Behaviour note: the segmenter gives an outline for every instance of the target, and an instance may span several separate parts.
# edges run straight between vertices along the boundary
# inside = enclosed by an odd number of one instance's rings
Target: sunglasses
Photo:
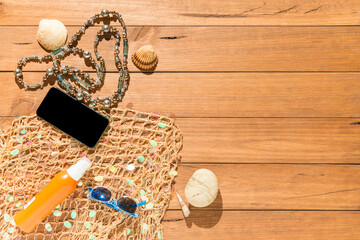
[[[114,209],[131,216],[135,218],[139,215],[135,212],[137,208],[138,207],[143,205],[147,203],[145,201],[138,203],[133,199],[127,196],[123,196],[121,197],[116,201],[112,199],[112,194],[110,190],[108,188],[99,186],[94,188],[93,189],[89,187],[89,192],[87,195],[88,198],[104,204]]]

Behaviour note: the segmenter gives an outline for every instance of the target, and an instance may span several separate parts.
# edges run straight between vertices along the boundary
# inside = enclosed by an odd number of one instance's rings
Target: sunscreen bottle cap
[[[75,164],[70,167],[67,171],[71,178],[72,178],[76,181],[78,181],[90,167],[92,163],[91,162],[88,158],[84,157],[83,157]]]

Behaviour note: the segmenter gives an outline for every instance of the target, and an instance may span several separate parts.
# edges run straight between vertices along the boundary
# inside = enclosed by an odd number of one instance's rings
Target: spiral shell
[[[52,51],[61,47],[65,44],[67,37],[67,32],[66,28],[63,23],[57,20],[54,20],[42,19],[39,24],[39,28],[37,32],[37,39],[40,44],[47,50],[48,50]]]
[[[132,60],[135,66],[136,66],[140,69],[144,69],[146,70],[151,69],[155,67],[158,61],[157,55],[152,45],[147,45],[138,49],[132,56]]]

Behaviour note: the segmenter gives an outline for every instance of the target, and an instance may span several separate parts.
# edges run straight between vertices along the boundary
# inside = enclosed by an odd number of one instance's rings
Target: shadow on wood
[[[190,212],[191,212],[189,217],[185,218],[187,227],[191,228],[193,223],[199,227],[202,228],[211,228],[217,224],[220,220],[222,215],[223,209],[223,204],[222,199],[221,192],[219,191],[217,196],[213,203],[206,207],[202,208],[198,208],[191,205],[189,206]]]

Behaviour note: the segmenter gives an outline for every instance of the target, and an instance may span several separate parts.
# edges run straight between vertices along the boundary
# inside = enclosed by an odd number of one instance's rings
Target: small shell
[[[61,47],[65,44],[67,37],[67,32],[66,28],[63,23],[57,20],[54,20],[42,19],[39,24],[39,28],[37,34],[37,39],[40,44],[46,49],[52,51]]]
[[[189,209],[178,193],[176,193],[177,195],[178,200],[181,207],[184,215],[185,217],[189,217],[190,213],[190,210]]]
[[[48,232],[52,231],[52,228],[50,224],[48,223],[45,224],[45,228]]]
[[[152,45],[146,45],[137,50],[132,56],[132,60],[135,66],[136,66],[140,69],[144,69],[146,70],[151,69],[155,67],[158,61],[157,55]]]
[[[144,162],[145,158],[144,156],[140,156],[139,155],[138,160],[140,163]]]
[[[89,217],[94,217],[96,214],[96,212],[92,210],[92,211],[89,212]]]
[[[152,202],[148,203],[145,205],[146,209],[152,209],[154,207],[154,203],[150,203]]]
[[[68,229],[72,227],[72,225],[69,221],[65,221],[64,224],[65,227],[68,228]]]
[[[117,171],[117,168],[113,166],[111,166],[110,165],[109,170],[113,173]]]
[[[142,226],[143,229],[149,229],[149,225],[145,223],[143,223]]]
[[[62,215],[62,212],[58,210],[55,210],[53,213],[54,216],[58,217]]]
[[[91,225],[92,226],[90,222],[84,222],[84,226],[89,229],[90,227],[91,229]]]
[[[72,211],[71,214],[71,218],[74,219],[75,219],[77,215],[76,211]]]
[[[9,214],[4,214],[4,218],[5,222],[10,222],[11,220],[11,218]]]
[[[104,177],[103,179],[103,176],[96,176],[95,179],[95,181],[99,182],[103,181]]]

